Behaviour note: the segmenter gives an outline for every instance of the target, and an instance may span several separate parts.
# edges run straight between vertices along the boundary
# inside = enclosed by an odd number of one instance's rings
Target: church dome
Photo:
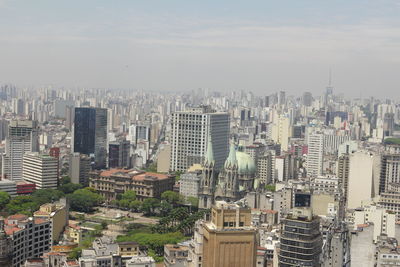
[[[244,152],[238,151],[236,151],[236,157],[238,166],[238,170],[239,174],[255,174],[256,172],[256,166],[254,161],[252,157],[248,154]]]

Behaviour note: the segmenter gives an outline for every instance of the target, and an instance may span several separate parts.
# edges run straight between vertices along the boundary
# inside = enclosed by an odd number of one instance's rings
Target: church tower
[[[206,209],[210,209],[213,203],[215,186],[216,175],[215,170],[215,163],[211,138],[209,138],[207,148],[206,155],[203,164],[203,168],[202,177],[200,183],[199,206],[199,208]]]
[[[239,195],[239,184],[238,161],[236,155],[236,151],[234,143],[231,143],[229,155],[224,165],[223,169],[219,175],[218,179],[218,183],[215,194],[215,200],[224,200],[228,202],[233,201],[231,202],[238,200],[240,196]]]

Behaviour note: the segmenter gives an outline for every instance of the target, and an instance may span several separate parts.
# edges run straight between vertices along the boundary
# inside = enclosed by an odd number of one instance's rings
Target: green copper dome
[[[256,170],[256,166],[254,161],[250,155],[244,152],[238,151],[236,151],[236,157],[238,164],[238,170],[239,174],[255,174]]]

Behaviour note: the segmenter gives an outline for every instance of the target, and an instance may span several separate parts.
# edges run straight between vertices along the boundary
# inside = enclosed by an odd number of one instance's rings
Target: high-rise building
[[[342,190],[343,200],[345,205],[347,206],[348,185],[349,178],[350,160],[350,155],[348,154],[343,154],[338,158],[337,165],[337,176]]]
[[[258,158],[257,167],[257,172],[259,177],[262,184],[270,184],[275,182],[275,155],[274,151],[270,150],[266,151],[263,155]]]
[[[171,124],[171,154],[170,171],[185,171],[195,163],[202,164],[206,151],[208,140],[211,137],[215,162],[215,167],[218,171],[223,165],[228,155],[229,149],[230,117],[228,113],[222,112],[216,112],[209,106],[203,106],[196,108],[192,108],[185,111],[172,113]]]
[[[66,117],[65,124],[66,128],[71,131],[73,126],[75,113],[74,108],[73,106],[67,106],[65,112],[65,119]]]
[[[323,166],[324,144],[324,135],[321,133],[311,133],[308,139],[308,145],[307,166],[307,174],[310,176],[317,176],[322,175],[323,171]]]
[[[391,136],[393,135],[394,125],[394,114],[392,113],[385,113],[383,123],[384,136]]]
[[[89,173],[91,170],[91,161],[90,157],[84,154],[76,153],[72,153],[69,158],[69,176],[71,180],[72,183],[87,185],[89,184]]]
[[[290,138],[292,133],[292,129],[289,116],[285,115],[281,115],[273,125],[272,130],[272,138],[276,143],[281,145],[281,151],[288,151],[289,138]]]
[[[0,122],[0,141],[1,141],[5,140],[8,135],[8,128],[9,122],[7,120],[1,119]]]
[[[378,157],[367,151],[356,151],[350,155],[349,175],[348,180],[348,187],[346,199],[347,199],[347,209],[353,209],[357,208],[361,206],[363,201],[367,201],[374,197],[378,194],[378,184],[377,180],[379,175],[377,172]]]
[[[381,166],[379,185],[379,193],[388,192],[388,188],[391,183],[399,184],[400,182],[400,153],[384,153],[381,157]]]
[[[310,207],[300,207],[296,208],[293,208],[292,213],[285,218],[282,224],[280,242],[279,263],[279,267],[304,266],[316,267],[320,266],[320,256],[322,249],[322,236],[319,229],[320,223],[318,217],[313,216],[312,211]]]
[[[219,267],[240,267],[244,266],[255,267],[256,263],[257,242],[256,239],[256,229],[251,226],[251,210],[248,208],[243,208],[236,204],[222,201],[217,201],[212,208],[210,221],[205,221],[202,225],[201,233],[203,233],[202,244],[202,251],[198,251],[202,254],[201,265],[196,266]]]
[[[129,168],[130,166],[130,142],[125,140],[119,140],[121,141],[117,141],[111,142],[109,144],[109,161],[108,159],[109,168]]]
[[[303,105],[308,107],[312,105],[312,94],[310,92],[306,92],[303,94],[302,101]]]
[[[37,152],[32,153],[26,153],[23,158],[23,179],[30,183],[34,183],[37,189],[56,189],[58,184],[58,160],[55,158],[48,155],[40,154]]]
[[[39,150],[38,135],[38,126],[36,121],[11,121],[9,125],[9,130],[8,137],[6,140],[6,153],[3,157],[2,166],[2,174],[6,177],[11,180],[22,180],[22,163],[24,154],[30,152],[36,152]]]
[[[149,142],[150,142],[151,136],[151,127],[148,125],[142,125],[134,124],[129,127],[129,132],[128,137],[127,139],[136,145],[139,139],[140,140],[145,140]]]
[[[75,109],[74,130],[73,147],[73,151],[88,155],[94,155],[94,169],[105,169],[107,160],[107,109],[99,108],[80,107]]]
[[[18,98],[14,98],[13,100],[12,98],[12,112],[17,115],[23,115],[24,111],[24,102],[23,100]]]

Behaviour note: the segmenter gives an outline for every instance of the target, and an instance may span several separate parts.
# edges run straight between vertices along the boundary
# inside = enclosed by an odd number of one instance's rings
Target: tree
[[[98,205],[104,201],[103,197],[98,194],[87,188],[82,188],[84,189],[80,189],[76,190],[73,194],[68,195],[70,202],[71,209],[75,211],[86,212],[90,212],[92,211],[94,207]]]
[[[70,194],[83,187],[81,184],[67,183],[66,184],[62,184],[58,189],[59,190],[65,194]]]
[[[129,190],[125,191],[121,196],[121,199],[124,200],[132,201],[136,200],[136,192],[131,190]]]
[[[39,204],[40,205],[47,203],[50,203],[58,200],[65,195],[64,194],[64,193],[58,190],[52,189],[37,189],[32,195],[33,200]]]
[[[9,194],[6,192],[0,191],[0,210],[3,210],[5,207],[9,202],[11,198]]]
[[[62,177],[60,180],[60,184],[63,185],[71,183],[71,181],[70,177],[66,176]]]
[[[152,198],[148,198],[143,201],[141,209],[145,215],[151,215],[155,213],[155,209],[159,207],[160,206],[160,202],[158,199]]]
[[[135,201],[131,201],[129,205],[129,207],[131,210],[138,211],[140,208],[142,204],[139,200],[133,200]]]
[[[179,194],[173,191],[166,191],[161,194],[161,199],[165,200],[169,203],[173,205],[175,205],[180,202],[181,198]]]
[[[160,234],[158,233],[136,233],[132,235],[117,236],[117,242],[129,241],[133,241],[137,242],[141,246],[145,246],[154,251],[157,256],[162,256],[164,252],[164,244],[175,244],[183,240],[184,236],[179,232],[175,232],[173,233]]]
[[[166,201],[162,201],[160,204],[160,215],[163,216],[167,216],[169,213],[173,208],[171,204]]]
[[[38,210],[40,205],[38,202],[34,201],[34,198],[31,196],[17,196],[9,202],[6,206],[7,211],[11,214],[21,213],[27,215],[31,216],[34,211]]]
[[[125,208],[129,208],[130,202],[131,201],[124,199],[122,199],[119,201],[118,202],[119,207]]]
[[[195,197],[187,197],[187,200],[192,207],[198,207],[199,199]]]

